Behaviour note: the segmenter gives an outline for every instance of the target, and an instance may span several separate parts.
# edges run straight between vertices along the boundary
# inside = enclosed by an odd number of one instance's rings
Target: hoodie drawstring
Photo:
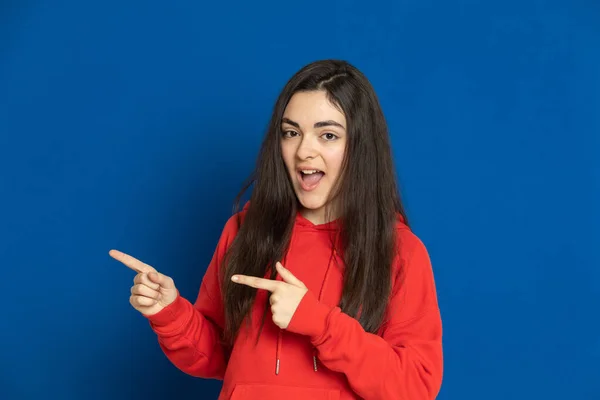
[[[328,262],[327,267],[323,281],[319,293],[318,300],[321,301],[327,281],[332,261],[337,255],[337,252],[335,247],[337,243],[337,234],[336,239]],[[275,374],[278,375],[280,370],[280,358],[281,354],[282,344],[283,329],[280,328],[278,334],[276,350],[276,361]],[[317,361],[317,349],[313,346],[313,367],[315,372],[319,371],[318,370]],[[283,263],[285,266],[287,259],[287,252],[284,258]],[[290,250],[291,248],[291,241],[290,242]],[[293,233],[292,238],[293,240]]]
[[[276,369],[275,374],[277,375],[279,374],[280,362],[280,354],[282,339],[282,331],[280,328],[278,335],[277,347],[276,352]]]

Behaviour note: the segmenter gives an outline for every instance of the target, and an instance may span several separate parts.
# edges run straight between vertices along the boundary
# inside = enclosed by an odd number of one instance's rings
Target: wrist
[[[332,308],[320,302],[317,298],[311,291],[307,291],[301,300],[286,330],[291,332],[309,336],[311,341],[317,341],[324,333],[327,327],[327,320]]]

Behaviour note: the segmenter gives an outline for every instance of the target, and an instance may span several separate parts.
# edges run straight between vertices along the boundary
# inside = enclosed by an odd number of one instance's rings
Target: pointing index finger
[[[279,281],[255,277],[242,275],[232,275],[232,280],[237,283],[242,284],[253,287],[259,289],[263,289],[272,292],[276,290],[276,288],[280,286],[281,282]]]
[[[131,269],[139,273],[143,273],[156,272],[156,269],[129,255],[117,250],[110,250],[109,255],[118,261],[122,263]]]

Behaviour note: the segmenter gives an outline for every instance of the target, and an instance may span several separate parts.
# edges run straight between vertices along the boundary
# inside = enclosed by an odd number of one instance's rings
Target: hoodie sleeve
[[[351,387],[355,393],[366,400],[384,399],[389,400],[416,400],[435,399],[441,387],[443,365],[442,354],[442,327],[430,258],[424,245],[413,233],[404,236],[409,248],[406,258],[401,253],[399,270],[402,274],[395,281],[387,310],[387,321],[377,335],[365,332],[357,320],[342,312],[339,307],[330,307],[320,302],[310,290],[302,299],[288,327],[289,331],[309,336],[311,342],[318,352],[318,358],[328,369],[345,374]]]
[[[212,259],[203,278],[196,300],[193,304],[179,294],[175,301],[156,314],[146,316],[152,329],[156,333],[160,347],[169,360],[180,370],[190,375],[204,378],[223,379],[228,356],[220,341],[224,324],[223,315],[223,305],[221,297],[218,275],[224,255],[237,230],[237,222],[234,215],[226,224],[213,255]]]

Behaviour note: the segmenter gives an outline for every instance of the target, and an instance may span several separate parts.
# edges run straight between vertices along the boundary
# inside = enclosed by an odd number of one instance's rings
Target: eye
[[[338,136],[332,133],[326,133],[322,135],[327,141],[331,141],[335,140],[339,138]]]
[[[283,131],[282,135],[284,136],[282,137],[289,138],[294,137],[298,135],[298,133],[294,131],[290,130],[286,131]]]

